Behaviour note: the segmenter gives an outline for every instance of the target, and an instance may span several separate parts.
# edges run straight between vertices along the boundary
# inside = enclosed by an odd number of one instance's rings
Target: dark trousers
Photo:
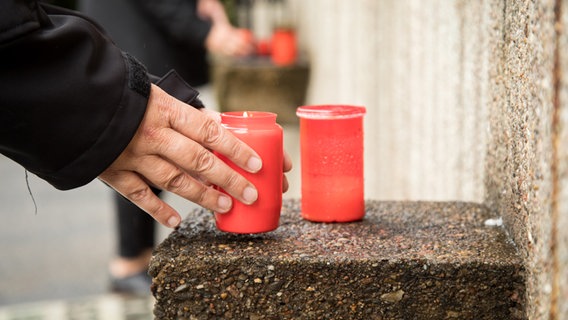
[[[114,197],[115,207],[117,216],[118,238],[118,252],[120,257],[129,258],[133,258],[138,256],[146,250],[154,247],[155,237],[155,220],[148,214],[139,208],[121,195],[115,192]],[[160,191],[153,188],[154,193],[159,195]]]

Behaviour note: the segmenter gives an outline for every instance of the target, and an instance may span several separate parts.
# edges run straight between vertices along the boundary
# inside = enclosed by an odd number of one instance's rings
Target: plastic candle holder
[[[256,173],[250,173],[238,167],[222,155],[215,153],[218,157],[243,176],[255,186],[258,192],[258,200],[251,205],[246,205],[233,198],[233,206],[229,212],[221,214],[215,213],[216,223],[218,230],[235,233],[259,233],[271,231],[278,227],[282,203],[283,155],[283,130],[276,122],[276,114],[267,112],[247,111],[221,113],[221,124],[239,139],[254,149],[261,158],[263,164],[261,170]]]
[[[300,120],[301,170],[301,205],[302,217],[307,220],[321,222],[346,222],[359,220],[363,218],[365,213],[364,192],[363,161],[363,117],[366,112],[365,108],[360,106],[338,105],[318,105],[316,106],[303,106],[298,108],[296,113]]]

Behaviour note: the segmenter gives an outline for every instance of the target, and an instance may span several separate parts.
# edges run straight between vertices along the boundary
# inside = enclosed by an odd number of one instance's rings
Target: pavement
[[[26,180],[26,172],[22,167],[0,154],[0,251],[2,255],[0,259],[0,320],[25,319],[66,319],[58,316],[31,316],[20,311],[41,310],[55,310],[53,314],[84,309],[73,307],[87,304],[96,309],[102,306],[116,309],[116,306],[145,305],[151,301],[150,296],[134,300],[110,294],[108,290],[108,263],[114,254],[116,233],[110,189],[98,180],[78,189],[62,192],[30,173]],[[299,152],[297,128],[293,126],[285,130],[285,144],[295,163],[299,168]],[[165,194],[164,199],[184,216],[197,205],[171,194]],[[299,172],[297,167],[290,176],[291,189],[287,196],[292,197],[299,195]],[[170,230],[158,225],[158,242],[168,236]],[[104,319],[114,319],[107,315]],[[69,317],[77,320],[82,317]],[[91,320],[100,318],[86,317]],[[127,319],[139,319],[134,316]]]
[[[3,220],[0,224],[0,251],[2,255],[0,262],[0,320],[17,319],[67,319],[53,316],[64,309],[66,314],[95,310],[100,307],[106,310],[116,304],[124,305],[120,296],[109,295],[107,265],[114,254],[114,244],[116,236],[110,189],[98,180],[78,189],[64,192],[56,190],[50,185],[30,173],[28,179],[31,195],[28,190],[24,169],[7,158],[0,155],[0,216]],[[195,205],[166,194],[165,199],[181,213],[191,210]],[[168,235],[169,230],[158,225],[159,241]],[[43,313],[51,314],[51,316],[39,317]]]

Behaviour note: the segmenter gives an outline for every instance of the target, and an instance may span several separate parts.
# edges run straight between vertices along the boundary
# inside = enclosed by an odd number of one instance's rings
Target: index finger
[[[209,149],[217,152],[228,158],[236,165],[243,169],[252,173],[258,172],[262,166],[262,161],[256,152],[245,143],[239,140],[219,123],[210,117],[196,109],[184,107],[181,111],[181,115],[173,118],[171,125],[172,128]]]

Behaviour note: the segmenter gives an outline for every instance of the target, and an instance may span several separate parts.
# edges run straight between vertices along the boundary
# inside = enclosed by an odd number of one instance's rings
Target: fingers
[[[99,176],[100,179],[120,193],[126,198],[149,214],[162,224],[168,227],[176,227],[181,221],[178,213],[153,193],[146,181],[151,181],[154,186],[174,193],[206,208],[221,213],[229,211],[232,206],[232,199],[225,194],[207,185],[163,159],[156,156],[150,156],[135,165],[137,172],[108,169]],[[255,202],[257,195],[255,190],[252,197],[245,186],[244,196],[247,202]],[[120,167],[128,160],[120,157],[110,168]]]
[[[170,96],[157,86],[153,85],[145,116],[133,138],[125,150],[107,171],[116,172],[126,171],[135,172],[157,187],[172,192],[212,210],[222,213],[230,209],[232,202],[230,198],[202,182],[203,181],[217,185],[236,199],[246,204],[251,204],[257,200],[258,193],[252,184],[214,155],[212,150],[224,155],[237,165],[251,172],[260,170],[262,163],[257,154],[249,147],[224,129],[216,119]]]
[[[291,157],[290,157],[288,153],[284,150],[283,153],[283,172],[287,172],[291,171],[293,166]]]
[[[289,187],[289,183],[287,179],[286,175],[283,175],[282,186],[282,193],[286,193],[288,191]]]
[[[173,228],[179,225],[181,218],[175,210],[164,202],[157,196],[153,193],[147,183],[139,176],[136,173],[124,171],[118,172],[112,172],[107,170],[98,177],[130,201],[149,214],[158,222],[167,227]]]
[[[249,36],[243,36],[242,32],[227,23],[214,23],[206,39],[205,44],[208,51],[214,54],[219,54],[225,56],[234,56],[236,57],[250,55],[254,50],[254,46]]]
[[[182,105],[177,104],[178,112],[185,115],[177,116],[171,119],[171,127],[175,130],[206,148],[217,152],[227,157],[236,165],[243,169],[252,173],[258,172],[262,166],[262,162],[260,158],[254,150],[223,128],[216,118],[192,108],[188,108],[183,102]],[[177,159],[173,159],[173,163],[180,163]]]
[[[288,172],[292,170],[293,164],[292,160],[289,154],[284,149],[283,154],[283,171],[284,173]],[[219,112],[208,109],[202,108],[204,109],[200,109],[201,112],[214,120],[215,122],[220,123],[221,121],[220,113]],[[283,193],[287,192],[289,188],[289,183],[287,178],[286,175],[283,175],[282,187]]]
[[[285,173],[291,171],[292,167],[292,160],[288,153],[284,149],[283,154],[283,172]],[[284,193],[288,191],[289,187],[289,183],[287,179],[286,175],[283,175],[282,186],[282,192]]]
[[[156,159],[149,159],[149,161],[155,161],[157,164],[150,167],[146,166],[140,169],[140,173],[145,177],[159,186],[163,189],[174,193],[204,207],[219,213],[224,213],[230,210],[232,206],[232,199],[228,196],[216,190],[210,186],[195,178],[169,163],[161,160],[156,157]]]
[[[229,211],[233,203],[229,196],[213,188],[210,184],[216,185],[240,202],[251,204],[257,200],[258,192],[252,184],[212,153],[219,153],[241,168],[252,173],[258,172],[262,166],[262,161],[255,151],[222,127],[217,116],[202,112],[170,96],[153,84],[145,116],[131,141],[122,154],[98,177],[152,216],[164,226],[176,227],[181,221],[179,214],[153,193],[149,188],[149,184],[179,195],[206,208],[222,213]],[[282,166],[284,173],[292,169],[291,158],[285,153]],[[283,183],[283,191],[288,190],[288,182],[284,176]]]
[[[292,160],[288,153],[284,149],[283,154],[283,171],[284,173],[288,172],[292,170],[293,164]],[[200,109],[201,112],[214,120],[215,122],[220,123],[221,121],[220,113],[219,112],[208,109],[202,108],[204,109]],[[289,188],[289,183],[287,178],[286,175],[283,175],[282,187],[283,193],[287,192]]]
[[[220,187],[238,200],[246,204],[251,204],[257,200],[258,193],[255,187],[211,152],[194,141],[185,138],[179,134],[172,132],[169,138],[160,145],[162,155],[166,158],[179,165],[181,169],[195,177],[199,177],[202,180]],[[162,167],[150,166],[151,170],[146,170],[149,166],[140,166],[139,170],[145,177],[149,177],[153,181],[158,180],[158,185],[169,191],[173,192],[195,202],[197,200],[191,192],[197,192],[205,197],[207,191],[217,193],[216,199],[221,194],[211,188],[205,189],[193,185],[194,190],[188,190],[192,187],[189,182],[199,182],[195,180],[188,180],[189,175],[173,166],[162,165]],[[217,212],[225,212],[230,208],[221,208],[202,200],[198,203],[214,210],[224,209]]]

